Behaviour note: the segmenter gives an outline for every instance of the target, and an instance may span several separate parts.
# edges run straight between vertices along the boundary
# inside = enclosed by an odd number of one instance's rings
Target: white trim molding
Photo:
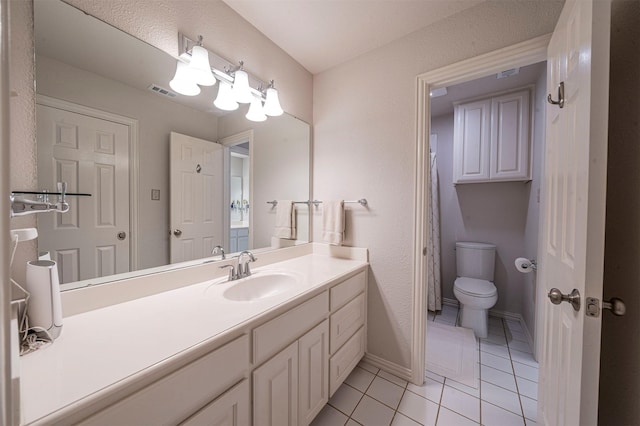
[[[408,381],[412,381],[412,374],[411,369],[399,365],[389,361],[380,357],[367,352],[362,360],[372,365],[398,377]],[[424,377],[424,371],[423,374]]]
[[[511,68],[524,66],[547,60],[547,48],[551,35],[547,34],[539,37],[431,71],[417,76],[416,135],[416,145],[414,215],[413,295],[412,305],[413,310],[410,381],[416,384],[423,384],[425,367],[426,315],[427,308],[426,293],[426,263],[424,259],[428,238],[426,222],[430,183],[428,181],[430,175],[429,168],[430,102],[429,94],[431,89],[459,83],[475,79]]]
[[[96,118],[110,121],[127,126],[129,130],[129,203],[130,237],[129,241],[130,251],[129,262],[130,260],[129,270],[133,271],[138,269],[138,223],[139,177],[139,150],[138,146],[139,134],[138,128],[139,128],[138,120],[75,103],[39,94],[36,94],[36,104],[47,106],[85,115]]]

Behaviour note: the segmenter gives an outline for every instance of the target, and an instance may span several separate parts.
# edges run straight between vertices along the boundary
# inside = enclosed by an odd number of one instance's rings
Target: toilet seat
[[[463,277],[458,277],[454,283],[454,289],[457,289],[461,293],[471,296],[485,298],[492,297],[497,295],[497,290],[495,286],[492,282],[485,280]]]

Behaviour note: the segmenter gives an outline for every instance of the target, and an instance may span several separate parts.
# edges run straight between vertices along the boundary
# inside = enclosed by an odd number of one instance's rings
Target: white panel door
[[[542,328],[542,340],[538,408],[538,422],[545,425],[588,425],[597,423],[601,317],[585,316],[585,299],[589,297],[602,298],[606,191],[609,61],[610,2],[597,0],[573,0],[566,3],[549,45],[548,56],[548,92],[557,100],[559,83],[564,81],[565,95],[564,107],[547,104],[547,126],[542,213],[542,243],[539,250],[539,298]],[[546,298],[551,288],[558,288],[564,295],[578,289],[582,304],[577,312],[566,301],[555,306]]]
[[[253,421],[255,425],[266,426],[293,426],[298,424],[298,342],[296,341],[280,352],[260,367],[253,371]]]
[[[299,350],[299,425],[304,426],[309,425],[328,401],[329,387],[328,383],[329,373],[329,354],[328,337],[329,333],[328,320],[327,319],[300,338],[298,342]]]
[[[529,90],[507,94],[493,98],[491,102],[491,147],[490,180],[513,180],[530,178],[529,156],[530,146],[529,140],[530,132],[530,102]]]
[[[224,218],[223,191],[224,187],[223,146],[216,143],[172,132],[170,138],[170,224],[171,228],[170,245],[170,262],[174,263],[207,257],[216,245],[224,245]]]
[[[115,274],[129,271],[129,236],[130,232],[129,215],[129,128],[125,125],[44,105],[37,105],[38,180],[42,189],[55,190],[55,182],[67,181],[67,192],[91,193],[92,197],[67,197],[71,209],[66,213],[46,213],[38,215],[38,250],[51,252],[51,258],[57,261],[61,283],[76,281]],[[118,233],[124,233],[124,239],[118,239]]]

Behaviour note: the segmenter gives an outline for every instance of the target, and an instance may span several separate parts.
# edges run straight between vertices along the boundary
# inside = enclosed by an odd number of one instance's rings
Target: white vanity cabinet
[[[235,340],[184,366],[136,392],[127,396],[105,409],[78,423],[82,425],[105,425],[150,424],[159,425],[180,423],[213,401],[247,375],[249,362],[249,337],[244,335]],[[240,406],[244,406],[248,414],[249,393],[247,388],[242,388],[234,393],[235,402],[227,403],[228,397],[223,400],[224,404],[218,400],[216,413],[241,401]],[[192,424],[206,424],[201,421]],[[64,421],[59,424],[70,424]],[[244,389],[244,394],[239,394]]]
[[[363,271],[333,286],[326,291],[286,313],[259,327],[253,331],[254,355],[256,362],[269,359],[253,371],[253,412],[255,425],[308,425],[320,411],[364,355],[365,350],[366,300],[366,272]],[[268,359],[277,348],[283,348],[274,356]]]
[[[296,296],[282,301],[231,328],[225,329],[219,337],[213,336],[172,356],[159,360],[136,372],[84,396],[54,412],[25,422],[30,425],[168,425],[201,426],[231,425],[242,426],[257,425],[292,426],[309,425],[364,355],[366,330],[366,264],[359,263],[357,267],[344,272],[339,278],[326,272],[332,262],[322,259],[317,261],[310,260],[303,268],[311,271],[308,279],[315,279],[319,283]],[[185,287],[184,292],[200,297],[205,286],[197,289]],[[166,308],[166,294],[160,294],[158,309]],[[238,310],[250,310],[251,306],[243,302],[233,306]]]
[[[531,179],[530,154],[530,90],[526,89],[490,98],[463,103],[456,105],[454,111],[454,184],[462,183],[504,181],[525,181]]]
[[[253,330],[254,358],[257,364],[293,340],[294,341],[262,365],[253,371],[253,409],[255,424],[277,426],[309,424],[328,400],[328,359],[329,353],[328,332],[329,295],[327,290],[310,300]]]
[[[244,426],[250,424],[250,397],[249,380],[245,379],[229,390],[185,421],[180,424],[180,426]]]
[[[363,356],[366,348],[366,272],[362,272],[330,288],[330,303],[331,307],[330,326],[329,392],[329,396],[332,396]]]

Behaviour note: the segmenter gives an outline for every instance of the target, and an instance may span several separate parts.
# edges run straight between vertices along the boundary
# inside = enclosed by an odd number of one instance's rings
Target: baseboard
[[[458,307],[459,307],[459,302],[455,299],[443,298],[442,300],[442,304],[447,306]]]
[[[497,310],[490,310],[488,315],[496,317],[519,322],[524,332],[532,352],[535,352],[534,340],[521,314],[513,313]]]
[[[412,376],[410,368],[403,367],[399,365],[384,359],[380,357],[369,353],[365,353],[363,360],[368,363],[374,366],[394,375],[410,382]]]

